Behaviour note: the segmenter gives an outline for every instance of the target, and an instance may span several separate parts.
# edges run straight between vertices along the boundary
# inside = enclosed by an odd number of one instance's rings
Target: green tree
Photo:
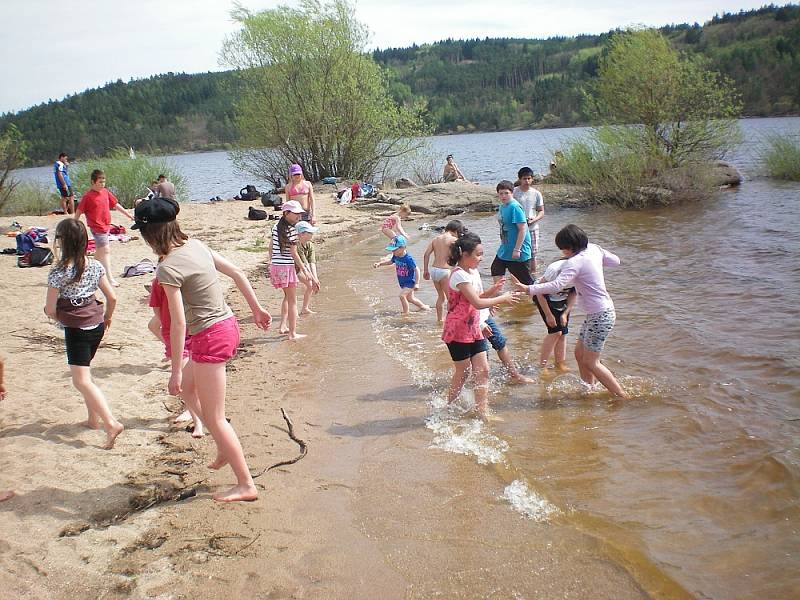
[[[236,69],[242,80],[237,112],[241,148],[233,154],[234,162],[240,169],[274,182],[286,173],[289,163],[300,163],[309,179],[316,180],[326,176],[367,177],[382,170],[386,162],[403,155],[417,145],[413,138],[424,133],[421,119],[412,109],[398,106],[389,96],[387,84],[377,64],[365,51],[368,35],[366,28],[356,20],[352,7],[344,0],[323,3],[318,0],[303,0],[297,9],[286,7],[253,13],[237,5],[232,15],[242,28],[226,40],[221,53],[222,62]]]
[[[23,165],[26,159],[26,151],[27,145],[21,133],[14,124],[9,124],[0,135],[0,210],[9,199],[14,190],[18,186],[19,181],[11,175],[11,172]]]
[[[601,59],[594,94],[595,110],[606,122],[642,125],[643,138],[636,140],[637,146],[644,145],[648,152],[674,166],[698,160],[721,158],[738,140],[738,126],[735,120],[741,109],[740,97],[729,79],[705,68],[700,58],[681,56],[658,30],[629,30],[613,36],[606,55]]]

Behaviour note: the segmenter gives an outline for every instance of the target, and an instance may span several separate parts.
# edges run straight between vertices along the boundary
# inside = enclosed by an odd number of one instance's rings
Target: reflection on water
[[[604,351],[604,360],[634,397],[630,402],[613,401],[605,392],[584,394],[573,372],[529,386],[510,386],[493,355],[490,402],[503,421],[486,425],[445,409],[443,398],[452,367],[431,314],[399,318],[393,273],[368,273],[350,285],[366,298],[374,311],[373,327],[386,351],[406,366],[417,385],[429,391],[431,447],[467,455],[498,473],[498,495],[526,517],[557,519],[604,540],[610,554],[653,586],[666,574],[698,597],[790,597],[800,584],[797,566],[800,479],[799,416],[800,263],[795,259],[800,249],[800,187],[757,180],[705,204],[639,212],[600,209],[592,212],[549,208],[542,226],[543,264],[559,255],[550,241],[561,226],[572,221],[588,231],[590,239],[621,255],[622,266],[606,271],[608,287],[617,307],[618,323]],[[525,372],[537,376],[534,358],[545,331],[539,317],[527,303],[502,312],[499,319]],[[490,216],[467,223],[484,239],[487,259],[480,268],[488,280],[488,266],[497,246],[496,222]],[[428,237],[422,233],[409,249],[419,259]],[[421,299],[434,301],[433,289],[423,286]],[[576,315],[574,333],[582,318]]]

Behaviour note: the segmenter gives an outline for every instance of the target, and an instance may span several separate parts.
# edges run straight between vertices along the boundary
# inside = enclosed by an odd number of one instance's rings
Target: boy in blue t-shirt
[[[501,230],[500,235],[501,243],[491,267],[491,275],[496,281],[508,271],[517,279],[526,286],[535,283],[530,273],[531,247],[531,238],[527,223],[527,217],[522,207],[513,197],[513,185],[510,181],[504,180],[496,185],[497,196],[500,202],[498,213],[498,219]]]
[[[403,315],[409,314],[409,303],[414,305],[423,311],[427,311],[431,308],[416,298],[414,292],[419,289],[420,271],[414,260],[406,250],[407,242],[405,236],[395,236],[390,245],[386,246],[386,251],[393,252],[391,256],[373,264],[373,268],[395,264],[398,283],[401,289],[400,300]]]

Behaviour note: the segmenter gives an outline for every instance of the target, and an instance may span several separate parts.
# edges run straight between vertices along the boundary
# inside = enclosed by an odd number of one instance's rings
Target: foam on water
[[[559,513],[559,509],[529,488],[525,482],[519,480],[515,480],[504,489],[503,498],[510,503],[513,508],[527,518],[537,521],[543,521],[555,514]]]
[[[434,413],[426,420],[426,425],[434,434],[431,447],[458,454],[474,456],[479,464],[495,464],[504,462],[506,453],[509,448],[507,442],[486,431],[484,422],[477,419],[463,420],[453,416]]]

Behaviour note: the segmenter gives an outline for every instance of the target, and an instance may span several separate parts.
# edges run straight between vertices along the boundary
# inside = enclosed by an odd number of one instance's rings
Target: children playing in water
[[[226,363],[236,352],[240,340],[238,321],[224,299],[223,289],[218,279],[218,272],[231,277],[249,305],[257,327],[267,330],[271,321],[269,313],[261,306],[249,281],[241,269],[201,243],[182,232],[176,220],[180,208],[176,202],[161,197],[141,202],[135,210],[136,221],[133,228],[140,230],[145,241],[160,258],[156,276],[167,297],[170,315],[171,374],[168,387],[170,395],[182,395],[189,405],[196,399],[198,404],[189,407],[198,413],[217,445],[217,456],[208,468],[217,469],[230,465],[237,479],[236,486],[213,497],[218,502],[253,501],[258,495],[237,435],[225,418]],[[183,356],[187,326],[189,334],[190,359],[184,367]]]
[[[67,218],[58,223],[55,234],[55,243],[60,258],[48,273],[46,302],[44,311],[48,317],[60,323],[64,328],[66,352],[73,385],[82,395],[87,408],[87,427],[97,429],[102,425],[106,433],[105,449],[113,448],[116,438],[124,429],[123,425],[115,419],[102,391],[93,381],[90,368],[91,362],[106,331],[110,327],[116,303],[116,297],[102,264],[86,256],[88,236],[85,226],[78,220]],[[105,297],[105,309],[95,296],[98,287]]]
[[[411,207],[407,204],[401,204],[397,212],[391,215],[384,220],[381,226],[381,232],[388,238],[392,240],[398,236],[401,236],[407,240],[409,237],[402,226],[402,219],[411,215]]]
[[[413,258],[407,251],[407,239],[402,236],[396,236],[391,243],[384,249],[392,253],[389,257],[383,259],[373,264],[373,268],[395,264],[398,283],[401,289],[400,295],[401,311],[403,315],[409,314],[409,304],[413,304],[422,311],[427,311],[431,308],[415,297],[415,291],[419,289],[420,271]]]
[[[153,315],[148,324],[148,329],[165,345],[165,356],[167,360],[171,359],[171,345],[170,340],[171,320],[167,295],[156,277],[152,282],[148,305],[153,309]],[[175,419],[175,423],[187,420],[193,420],[192,437],[201,438],[204,434],[202,421],[198,413],[190,407],[197,407],[197,399],[190,399],[187,403],[185,399],[186,410]],[[185,344],[183,354],[183,368],[185,369],[190,356],[189,344]],[[184,397],[188,391],[184,390]]]
[[[579,335],[575,350],[575,355],[582,380],[589,389],[593,389],[598,381],[617,397],[624,398],[628,397],[610,370],[601,363],[600,356],[606,340],[612,331],[616,317],[614,304],[605,286],[603,267],[620,265],[619,257],[595,244],[589,243],[587,234],[576,225],[571,224],[558,231],[554,241],[567,260],[554,280],[542,284],[526,285],[516,282],[516,288],[532,295],[555,294],[574,284],[577,294],[577,304],[587,315]]]
[[[513,191],[513,197],[521,206],[526,217],[531,240],[531,256],[530,269],[531,273],[535,273],[536,269],[536,258],[539,248],[539,222],[544,216],[544,203],[542,194],[532,186],[534,173],[530,167],[522,167],[518,172],[519,186],[515,187]]]
[[[271,231],[270,260],[270,279],[274,288],[281,289],[284,295],[281,307],[281,319],[279,333],[288,335],[288,339],[294,341],[304,338],[304,334],[297,333],[296,329],[298,314],[296,299],[296,293],[299,273],[308,278],[312,283],[312,288],[320,289],[312,272],[301,260],[298,251],[298,236],[295,228],[305,211],[298,201],[289,201],[282,205],[282,216]]]
[[[447,263],[451,245],[464,233],[464,226],[460,220],[453,220],[447,223],[443,232],[431,241],[425,251],[423,259],[423,279],[432,281],[437,292],[436,311],[438,322],[443,322],[444,306],[447,296],[447,279],[450,274],[450,268]],[[429,262],[432,254],[434,258],[433,263],[429,270]]]
[[[287,201],[297,201],[303,209],[302,220],[309,221],[312,225],[316,223],[315,212],[315,202],[313,185],[304,178],[302,167],[297,164],[291,164],[289,171],[289,181],[286,186],[285,191]]]
[[[320,288],[320,284],[317,271],[316,256],[316,250],[313,241],[313,236],[319,229],[304,221],[300,221],[295,226],[298,236],[298,254],[302,263],[306,266],[309,276],[296,269],[298,277],[305,287],[300,315],[306,315],[315,314],[311,307],[311,298]]]
[[[109,238],[111,223],[110,209],[114,209],[126,216],[129,220],[133,220],[131,214],[119,203],[117,199],[106,187],[106,176],[102,170],[97,169],[91,172],[91,189],[82,196],[74,214],[76,221],[83,213],[86,217],[87,224],[92,233],[95,243],[95,257],[104,267],[107,278],[112,286],[118,287],[119,283],[115,280],[111,266]]]
[[[475,382],[474,389],[476,410],[481,417],[487,417],[488,375],[489,370],[487,354],[488,344],[482,331],[480,310],[503,304],[515,304],[520,295],[510,292],[495,296],[505,282],[500,281],[484,292],[478,268],[484,254],[480,237],[468,231],[451,245],[448,264],[454,268],[448,280],[448,310],[443,329],[442,339],[446,344],[454,364],[454,370],[448,393],[448,405],[459,396],[471,369]]]
[[[576,299],[576,294],[574,288],[568,288],[552,294],[537,294],[534,299],[540,314],[547,328],[548,332],[542,342],[539,362],[543,375],[550,374],[547,370],[550,354],[554,356],[554,367],[556,372],[563,373],[568,371],[566,364],[566,335],[568,334],[569,316]],[[555,280],[565,264],[566,259],[563,257],[548,266],[538,283],[543,283]]]
[[[496,191],[500,205],[498,211],[498,221],[500,225],[500,236],[501,242],[491,266],[491,274],[495,280],[505,275],[506,271],[510,272],[516,279],[525,284],[533,284],[530,268],[531,250],[530,233],[527,224],[527,218],[521,206],[513,197],[513,185],[510,181],[504,180],[497,184]]]

